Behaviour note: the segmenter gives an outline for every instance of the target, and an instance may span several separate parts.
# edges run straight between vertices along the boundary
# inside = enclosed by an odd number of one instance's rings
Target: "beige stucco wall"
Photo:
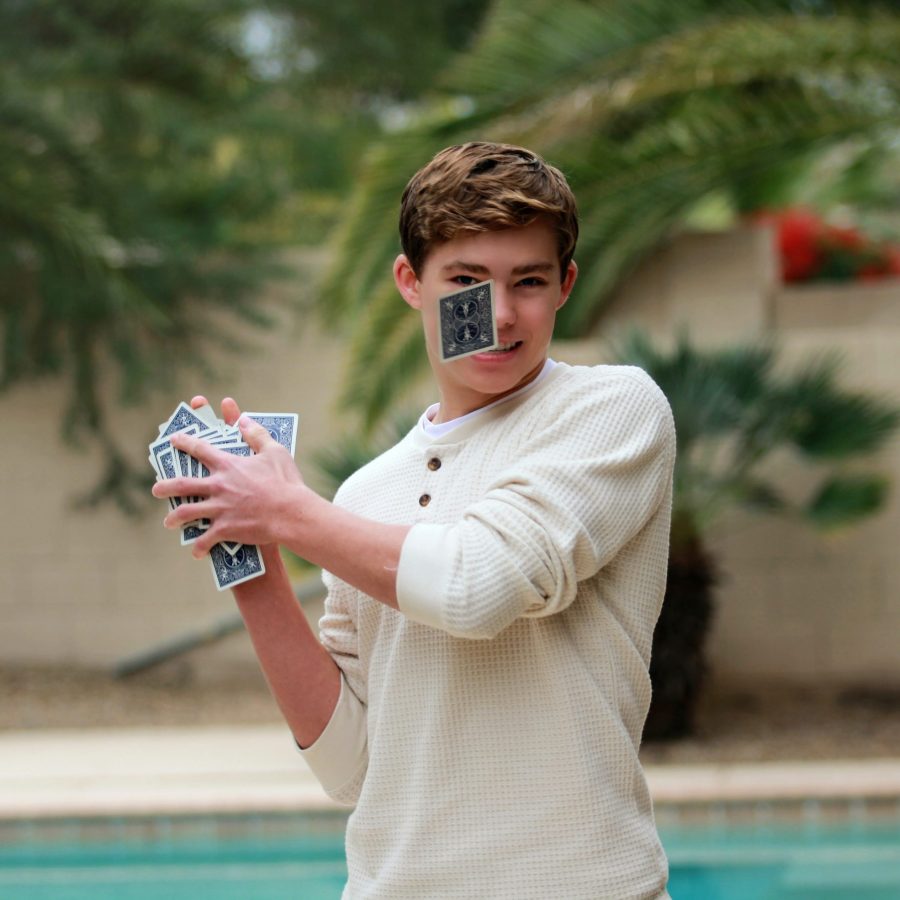
[[[148,513],[136,522],[111,506],[91,511],[74,510],[73,499],[95,484],[99,469],[97,457],[65,446],[58,435],[63,393],[61,386],[48,383],[19,388],[0,396],[0,414],[16,428],[3,458],[12,462],[0,470],[0,493],[4,513],[0,520],[0,541],[6,550],[0,557],[0,662],[9,663],[64,663],[104,668],[169,638],[216,621],[234,610],[230,593],[217,593],[207,561],[194,561],[175,535],[161,527],[165,504],[151,500]],[[311,316],[281,312],[279,326],[268,332],[252,334],[250,350],[214,357],[220,376],[212,381],[188,376],[138,409],[115,413],[120,442],[138,466],[147,467],[147,445],[179,400],[204,392],[217,399],[226,392],[236,397],[245,409],[300,412],[297,458],[303,460],[343,428],[335,403],[343,344],[316,326]],[[249,641],[242,635],[228,640],[212,656],[249,660]]]
[[[712,537],[712,548],[721,567],[717,613],[710,644],[712,670],[719,681],[791,680],[900,685],[900,437],[870,462],[891,476],[895,488],[885,511],[846,533],[823,536],[798,523],[770,517],[735,514],[723,521]],[[601,325],[609,336],[637,322],[665,341],[684,325],[698,342],[714,345],[770,334],[781,348],[787,365],[821,352],[836,351],[843,355],[842,384],[877,393],[900,405],[900,279],[868,285],[783,287],[778,283],[771,235],[764,230],[750,229],[721,234],[692,234],[681,237],[628,282]],[[775,466],[785,484],[801,491],[809,482],[809,473],[795,460],[784,459]]]
[[[193,561],[174,536],[161,528],[161,506],[136,523],[110,509],[82,513],[71,508],[71,499],[92,484],[98,470],[94,458],[62,446],[57,432],[63,393],[58,386],[43,383],[0,395],[0,411],[9,436],[0,483],[4,514],[0,519],[0,661],[109,666],[146,648],[232,613],[231,596],[215,592],[207,563]],[[884,514],[846,535],[823,538],[794,524],[739,516],[724,523],[713,544],[723,570],[719,608],[711,644],[712,665],[718,679],[820,679],[900,683],[900,507],[896,494]],[[599,335],[581,342],[554,345],[554,357],[574,362],[597,362],[609,356],[602,340],[635,322],[666,339],[684,324],[702,341],[721,342],[776,330],[789,358],[822,348],[840,348],[847,356],[847,382],[900,396],[900,284],[852,289],[780,291],[769,239],[763,231],[740,231],[728,234],[684,235],[629,280],[602,322]],[[350,424],[335,408],[344,346],[305,315],[255,339],[256,352],[222,359],[222,379],[210,384],[187,378],[142,408],[118,415],[120,433],[139,464],[144,464],[147,444],[176,401],[198,391],[233,394],[248,408],[298,411],[302,415],[297,456],[309,476],[314,470],[302,461]],[[237,635],[202,655],[203,665],[217,671],[253,663],[245,635]],[[900,456],[897,443],[878,460],[900,486]]]

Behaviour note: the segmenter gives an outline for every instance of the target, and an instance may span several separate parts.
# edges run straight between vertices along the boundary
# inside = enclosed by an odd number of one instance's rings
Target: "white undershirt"
[[[473,419],[498,405],[521,395],[536,387],[552,370],[557,365],[554,360],[547,358],[541,371],[533,380],[521,388],[485,406],[448,421],[436,424],[432,422],[440,406],[439,402],[430,405],[421,416],[419,422],[420,426],[430,438],[438,438],[442,437],[457,427]]]

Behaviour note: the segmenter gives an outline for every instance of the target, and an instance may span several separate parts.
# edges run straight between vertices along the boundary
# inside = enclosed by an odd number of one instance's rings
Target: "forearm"
[[[301,747],[308,747],[316,741],[330,720],[340,694],[340,671],[328,652],[320,643],[295,597],[277,547],[273,545],[262,548],[267,574],[235,587],[233,592],[268,684],[296,740]]]
[[[279,542],[303,558],[323,568],[367,595],[397,609],[397,574],[401,550],[410,526],[379,523],[358,516],[321,498],[302,485],[285,498],[285,511],[281,519],[283,530]]]

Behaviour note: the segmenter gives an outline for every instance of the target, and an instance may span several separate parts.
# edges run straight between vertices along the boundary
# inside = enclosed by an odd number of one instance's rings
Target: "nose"
[[[510,327],[516,323],[516,311],[514,297],[504,287],[495,285],[495,312],[498,331]]]

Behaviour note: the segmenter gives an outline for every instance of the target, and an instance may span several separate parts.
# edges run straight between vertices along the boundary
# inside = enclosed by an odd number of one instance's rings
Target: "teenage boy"
[[[192,551],[200,558],[220,539],[262,545],[268,573],[233,590],[267,679],[304,756],[332,798],[355,807],[347,825],[348,898],[508,898],[512,900],[666,898],[667,868],[637,752],[650,695],[648,670],[652,633],[664,595],[675,437],[667,401],[646,374],[631,367],[573,367],[547,359],[555,316],[575,284],[576,201],[561,173],[526,149],[474,142],[444,150],[412,178],[403,196],[400,227],[403,252],[393,266],[402,299],[420,313],[439,398],[401,442],[350,477],[331,504],[306,487],[289,455],[227,398],[221,406],[227,421],[238,421],[256,456],[236,459],[188,436],[175,436],[173,443],[203,460],[213,474],[200,482],[180,478],[155,485],[155,496],[198,495],[206,499],[169,513],[167,527],[204,516],[214,523]],[[500,348],[444,363],[438,354],[438,297],[492,278]],[[323,567],[328,593],[319,641],[308,627],[280,562],[278,544]]]

